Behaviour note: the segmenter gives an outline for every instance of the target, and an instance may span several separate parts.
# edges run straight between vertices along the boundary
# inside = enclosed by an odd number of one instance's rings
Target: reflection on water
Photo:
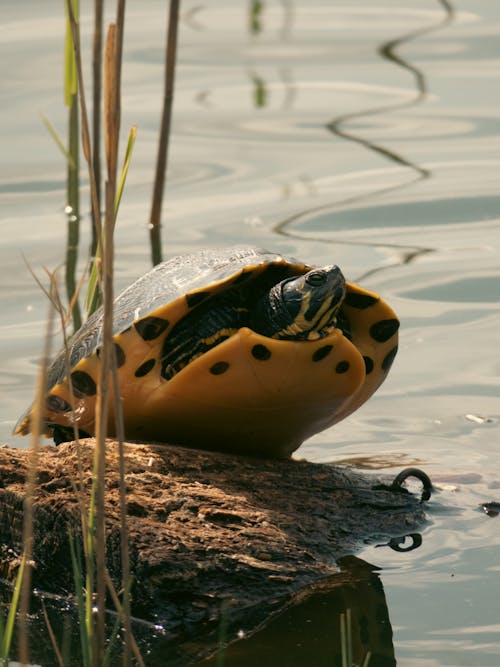
[[[301,667],[305,665],[341,667],[346,664],[363,665],[366,659],[370,667],[389,667],[396,664],[391,623],[383,586],[376,567],[358,558],[346,557],[340,561],[341,572],[338,576],[322,581],[313,589],[304,592],[302,600],[297,601],[250,638],[244,638],[222,651],[224,663],[228,667],[252,667],[258,664],[262,667],[272,667],[282,664],[291,667]],[[220,652],[211,659],[196,663],[200,667],[220,665],[221,657]]]
[[[374,576],[382,580],[393,626],[393,645],[398,664],[498,666],[500,644],[497,626],[498,526],[480,507],[495,508],[500,486],[500,435],[498,335],[500,320],[498,281],[500,261],[498,173],[500,166],[500,4],[482,0],[403,0],[397,3],[315,1],[311,3],[229,2],[191,3],[186,0],[182,15],[168,198],[164,214],[165,256],[215,244],[249,243],[299,257],[312,264],[339,263],[349,278],[366,279],[366,286],[384,295],[402,318],[401,344],[397,362],[381,392],[345,422],[307,442],[298,454],[312,460],[343,461],[371,469],[417,465],[430,473],[440,492],[430,503],[433,525],[426,529],[423,545],[406,553],[368,547],[362,556],[384,569]],[[21,250],[38,274],[61,263],[64,252],[64,162],[40,123],[38,112],[42,110],[64,137],[65,115],[60,82],[64,14],[47,1],[5,2],[0,42],[2,63],[2,151],[0,155],[0,202],[2,214],[0,308],[0,437],[11,442],[10,430],[31,397],[47,306],[21,260]],[[155,0],[127,6],[123,128],[138,125],[138,137],[117,228],[116,287],[118,291],[149,268],[147,225],[160,104],[165,3]],[[330,646],[327,618],[337,603],[321,593],[306,617],[286,616],[261,641],[271,651],[290,622],[301,643]],[[254,649],[246,642],[231,649],[240,661]],[[92,24],[83,7],[83,29]],[[88,225],[81,244],[89,244]]]
[[[168,628],[135,619],[132,630],[149,667],[183,667],[187,665],[240,667],[260,665],[266,667],[282,664],[292,667],[311,665],[315,667],[340,667],[366,664],[370,667],[388,667],[397,665],[389,607],[378,567],[352,555],[339,559],[339,573],[321,580],[304,590],[283,610],[277,613],[255,630],[251,613],[248,620],[250,626],[235,628],[230,616],[230,607],[221,610],[221,619],[214,640],[213,623],[197,628],[194,636],[173,640]],[[54,664],[53,650],[45,619],[46,612],[58,645],[66,646],[73,664],[80,664],[77,610],[72,600],[38,591],[34,599],[30,623],[31,638],[37,638],[32,644],[32,660],[42,665]],[[388,545],[403,556],[405,538],[400,538]],[[12,593],[8,586],[0,580],[0,597],[9,600]],[[407,538],[416,549],[421,543],[421,537],[417,534]],[[111,612],[108,621],[110,631],[117,618]]]
[[[455,11],[452,4],[446,0],[438,0],[443,10],[443,16],[439,17],[428,26],[416,29],[403,35],[385,42],[378,47],[379,54],[388,61],[412,74],[415,84],[415,94],[408,99],[400,102],[390,103],[337,116],[326,125],[329,131],[341,139],[354,142],[386,159],[391,163],[404,167],[415,172],[416,176],[408,182],[378,186],[378,189],[335,202],[335,209],[347,205],[358,204],[365,199],[372,201],[374,197],[402,188],[407,188],[413,183],[432,177],[432,171],[384,145],[377,143],[352,130],[346,129],[361,119],[373,116],[385,116],[395,111],[416,106],[423,102],[428,94],[428,88],[424,71],[399,54],[399,49],[408,43],[434,31],[444,29],[453,19]],[[301,220],[305,220],[305,225],[309,230],[317,222],[327,208],[332,208],[328,205],[299,213]],[[410,263],[423,253],[432,252],[431,248],[417,247],[403,253],[398,260],[402,263]],[[294,235],[289,226],[297,221],[297,215],[278,224],[274,230],[281,234]],[[359,281],[381,269],[376,268],[364,272]],[[343,216],[343,224],[350,226],[345,210]],[[365,245],[365,240],[350,242]],[[319,240],[317,236],[311,238],[308,232],[304,237]],[[385,246],[395,247],[395,244],[385,242]],[[372,217],[371,225],[375,222]],[[332,230],[332,225],[327,226]]]

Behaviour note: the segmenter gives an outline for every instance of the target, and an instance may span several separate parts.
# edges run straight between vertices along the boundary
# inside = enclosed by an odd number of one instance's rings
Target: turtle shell
[[[390,307],[377,295],[349,282],[339,318],[343,325],[318,340],[282,340],[266,337],[245,327],[192,361],[169,380],[161,374],[161,357],[165,341],[176,323],[214,295],[237,288],[248,289],[258,280],[269,287],[288,277],[305,273],[315,268],[292,259],[253,248],[227,248],[201,251],[193,254],[175,257],[155,267],[118,296],[114,305],[114,338],[126,438],[133,440],[168,442],[210,449],[275,457],[287,457],[308,437],[338,422],[365,402],[385,379],[397,350],[398,319]],[[46,409],[47,435],[58,428],[71,429],[75,423],[81,433],[94,434],[96,401],[100,375],[103,313],[100,308],[72,338],[67,354],[63,349],[49,369]],[[31,407],[20,419],[14,432],[25,435],[30,429]],[[114,435],[113,403],[111,399],[108,433]],[[71,377],[72,393],[68,381],[68,370]]]

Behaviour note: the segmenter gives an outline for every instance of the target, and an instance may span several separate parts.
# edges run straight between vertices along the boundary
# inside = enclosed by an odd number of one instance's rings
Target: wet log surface
[[[125,444],[129,540],[133,580],[133,611],[136,616],[161,623],[176,641],[216,631],[222,607],[231,606],[231,624],[235,627],[243,621],[246,628],[259,624],[306,588],[339,572],[336,560],[357,551],[370,540],[379,542],[417,530],[425,520],[424,507],[417,496],[376,488],[379,479],[343,468],[297,460],[277,461],[253,459],[169,446]],[[61,594],[74,590],[68,539],[68,524],[79,530],[79,509],[74,490],[81,460],[83,485],[88,496],[91,487],[94,441],[88,440],[40,449],[37,486],[34,508],[34,586]],[[4,446],[0,451],[0,576],[11,579],[22,547],[23,504],[29,452]],[[117,443],[108,442],[106,486],[107,542],[108,567],[114,582],[120,582],[119,487]]]

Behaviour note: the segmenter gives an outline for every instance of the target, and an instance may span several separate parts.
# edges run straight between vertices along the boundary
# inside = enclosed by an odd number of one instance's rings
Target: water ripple
[[[399,188],[406,187],[421,180],[430,178],[432,174],[430,169],[383,145],[366,138],[352,130],[348,130],[345,126],[359,119],[388,114],[409,107],[413,107],[422,103],[429,93],[424,72],[407,59],[402,57],[398,51],[401,46],[435,31],[445,29],[454,19],[455,11],[453,5],[447,0],[436,0],[442,8],[442,15],[431,24],[406,33],[396,38],[383,42],[378,49],[379,54],[385,59],[409,72],[413,77],[415,88],[415,93],[410,99],[340,115],[335,118],[326,125],[329,131],[341,139],[356,143],[396,165],[409,169],[415,173],[415,177],[406,182],[382,187],[369,193],[370,200],[376,195],[385,194]],[[402,263],[407,263],[423,253],[431,252],[432,248],[421,246],[413,246],[410,252],[404,253],[401,259]],[[275,229],[279,234],[290,235],[288,227],[296,218],[290,218],[278,224]],[[316,220],[322,209],[320,207],[315,210]],[[364,199],[368,195],[360,195],[356,201]],[[351,197],[348,201],[351,205],[357,199]],[[399,246],[391,243],[390,247]]]

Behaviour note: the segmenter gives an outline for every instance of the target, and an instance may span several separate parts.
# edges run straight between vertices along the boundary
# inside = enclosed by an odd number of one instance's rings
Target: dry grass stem
[[[41,603],[42,611],[47,629],[56,658],[59,667],[65,667],[63,659],[57,643],[55,635],[47,613],[45,604],[42,598]]]
[[[106,570],[105,575],[107,587],[114,605],[124,625],[125,631],[129,641],[133,653],[139,667],[145,667],[145,664],[139,650],[139,648],[130,629],[128,631],[126,625],[127,621],[127,614],[124,607],[121,604],[110,577],[108,570]],[[128,597],[127,590],[124,591],[124,596]],[[128,623],[130,626],[130,617]]]
[[[104,486],[106,462],[106,440],[108,423],[110,380],[113,384],[115,405],[115,419],[122,420],[115,352],[113,337],[113,261],[114,257],[113,238],[115,222],[115,208],[117,188],[117,170],[121,109],[121,69],[125,4],[124,0],[119,0],[117,6],[117,22],[109,26],[105,48],[104,85],[104,112],[105,144],[107,167],[107,178],[105,188],[106,211],[104,235],[103,270],[103,353],[100,382],[97,399],[96,430],[96,547],[97,587],[97,635],[99,647],[104,647],[106,585],[103,574],[105,570],[105,541]],[[126,575],[128,580],[128,554],[127,531],[123,529],[126,518],[122,515],[122,556],[126,553],[125,561]],[[125,634],[125,664],[130,664],[130,616],[128,612],[125,621],[128,625],[128,630]],[[123,488],[121,497],[123,512],[126,508],[125,492]],[[121,432],[123,446],[123,420],[116,430]],[[100,649],[100,660],[104,657]],[[122,471],[124,485],[124,467]]]
[[[53,331],[54,315],[52,303],[49,303],[46,335],[38,375],[36,394],[31,417],[31,435],[32,441],[26,486],[23,517],[23,555],[26,565],[21,585],[19,627],[19,653],[21,662],[28,664],[29,660],[29,645],[28,616],[30,607],[31,589],[31,575],[33,544],[33,500],[37,482],[38,458],[38,452],[45,414],[46,382]]]
[[[116,24],[110,24],[108,30],[105,47],[104,70],[104,126],[105,130],[104,135],[108,182],[114,181],[116,177],[117,167],[117,152],[116,148],[119,131],[119,116],[117,112],[117,103],[116,70],[115,66],[116,52]],[[107,205],[105,210],[108,211]]]
[[[102,77],[102,52],[103,30],[103,0],[95,0],[94,5],[94,22],[93,45],[92,67],[93,75],[93,116],[92,120],[93,130],[93,152],[92,169],[94,173],[96,192],[96,198],[98,203],[99,211],[101,204],[101,109]],[[94,256],[97,249],[97,239],[96,226],[97,222],[92,213],[93,223],[93,229],[91,251],[91,255]]]
[[[171,120],[174,92],[178,21],[180,0],[170,0],[170,7],[168,19],[166,52],[165,61],[164,96],[156,168],[151,212],[150,217],[150,235],[153,266],[162,261],[160,224],[164,190],[166,177]]]
[[[89,127],[84,85],[79,28],[79,24],[76,20],[72,7],[71,0],[66,0],[66,4],[69,18],[73,42],[78,80],[78,94],[80,103],[81,121],[82,143],[83,153],[88,166],[93,218],[95,222],[95,227],[98,243],[100,243],[101,231],[101,219],[99,202],[97,196],[97,188],[95,175],[92,167],[93,163]]]

